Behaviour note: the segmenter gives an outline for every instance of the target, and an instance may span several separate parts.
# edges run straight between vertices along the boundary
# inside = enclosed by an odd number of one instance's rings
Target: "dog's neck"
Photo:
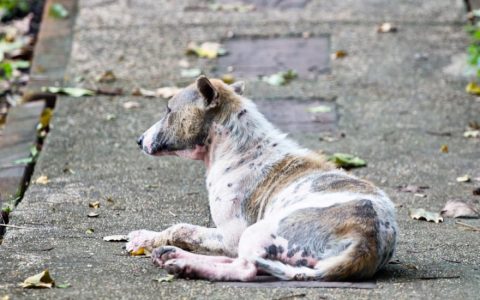
[[[254,103],[250,100],[244,98],[242,107],[237,111],[233,112],[224,122],[212,124],[206,143],[206,154],[204,158],[204,162],[208,170],[217,160],[234,157],[241,157],[247,153],[253,155],[262,153],[263,149],[268,148],[270,152],[288,152],[291,150],[299,148],[297,144],[286,138],[286,135],[275,128],[257,109]]]

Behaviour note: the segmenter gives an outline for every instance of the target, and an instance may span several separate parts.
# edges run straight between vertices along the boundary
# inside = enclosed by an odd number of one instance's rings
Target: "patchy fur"
[[[126,250],[133,251],[143,247],[151,252],[155,264],[179,276],[217,280],[252,280],[258,272],[264,272],[285,280],[340,280],[370,278],[390,260],[394,252],[397,232],[394,207],[386,194],[371,183],[334,168],[321,154],[302,148],[272,126],[257,109],[254,102],[242,96],[244,83],[236,83],[229,86],[218,80],[210,80],[203,76],[169,101],[169,107],[164,117],[143,134],[138,142],[142,149],[150,155],[174,155],[204,161],[206,168],[206,184],[208,191],[210,209],[216,228],[208,228],[187,224],[175,225],[161,232],[135,231],[130,234]],[[209,256],[192,253],[184,250],[220,253],[225,256]]]

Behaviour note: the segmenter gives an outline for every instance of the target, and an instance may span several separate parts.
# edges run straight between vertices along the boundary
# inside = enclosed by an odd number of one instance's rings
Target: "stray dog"
[[[244,84],[240,82],[228,85],[219,80],[202,77],[169,100],[165,115],[136,141],[145,153],[157,156],[172,155],[205,161],[210,209],[216,228],[209,228],[188,224],[178,224],[160,232],[142,230],[130,232],[126,250],[132,252],[145,250],[150,253],[154,263],[172,274],[189,278],[202,278],[214,281],[249,281],[254,279],[257,273],[267,273],[283,280],[342,280],[363,279],[371,277],[391,259],[395,249],[397,229],[394,206],[385,193],[370,183],[337,169],[320,154],[300,147],[269,123],[251,100],[243,97]],[[220,253],[224,256],[212,256],[193,253],[188,251]]]

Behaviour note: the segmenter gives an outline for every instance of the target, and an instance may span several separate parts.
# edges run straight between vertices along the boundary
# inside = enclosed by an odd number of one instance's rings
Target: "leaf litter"
[[[152,280],[159,282],[170,282],[174,281],[175,277],[174,275],[170,274],[169,274],[165,276],[160,278],[154,279]]]
[[[32,276],[25,279],[23,283],[20,284],[21,287],[26,288],[51,288],[55,286],[55,282],[50,275],[48,269],[47,269],[43,271],[42,272]]]
[[[419,208],[415,209],[411,209],[409,210],[409,214],[412,219],[419,220],[425,220],[425,221],[438,223],[443,222],[443,218],[439,213],[435,212],[426,211],[426,210],[422,208]]]
[[[458,200],[449,200],[441,210],[441,214],[443,217],[456,218],[479,218],[479,212],[477,208],[473,204]]]

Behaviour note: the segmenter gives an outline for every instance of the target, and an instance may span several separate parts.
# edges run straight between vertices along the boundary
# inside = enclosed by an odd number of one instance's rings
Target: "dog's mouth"
[[[151,151],[154,149],[144,149],[144,152],[150,155],[155,156],[176,156],[184,158],[186,158],[194,160],[204,160],[207,154],[207,147],[204,145],[194,145],[196,146],[192,149],[172,150],[165,150]]]

